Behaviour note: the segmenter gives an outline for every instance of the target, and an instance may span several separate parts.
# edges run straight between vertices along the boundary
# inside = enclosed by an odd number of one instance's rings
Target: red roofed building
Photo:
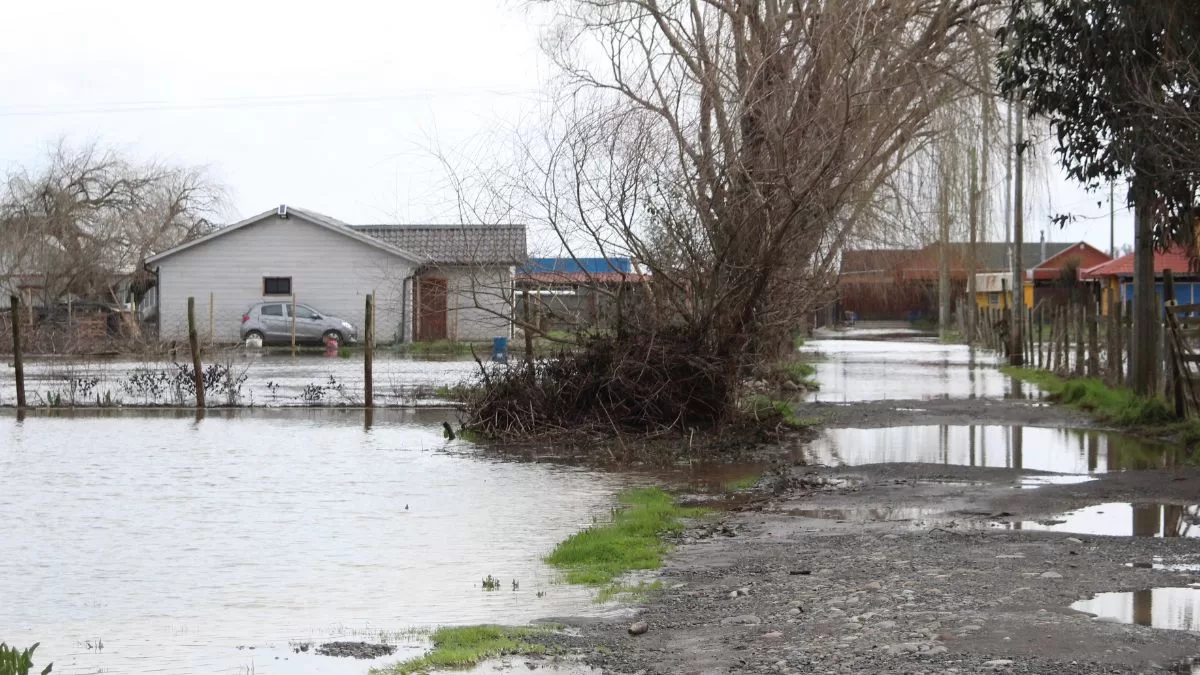
[[[1176,300],[1182,304],[1200,303],[1200,270],[1193,271],[1193,263],[1185,248],[1177,245],[1165,251],[1155,251],[1154,256],[1155,291],[1158,296],[1162,298],[1162,281],[1164,270],[1171,270],[1175,283]],[[1132,253],[1101,264],[1096,265],[1081,271],[1081,279],[1098,281],[1103,289],[1116,291],[1124,304],[1132,303],[1133,297],[1134,255]],[[1105,314],[1107,314],[1107,292],[1102,295]]]

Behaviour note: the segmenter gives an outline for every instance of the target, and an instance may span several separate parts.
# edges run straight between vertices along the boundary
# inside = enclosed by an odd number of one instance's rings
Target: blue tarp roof
[[[522,274],[555,273],[575,273],[584,272],[593,274],[619,272],[624,273],[633,273],[630,258],[531,258],[529,263],[520,269]]]

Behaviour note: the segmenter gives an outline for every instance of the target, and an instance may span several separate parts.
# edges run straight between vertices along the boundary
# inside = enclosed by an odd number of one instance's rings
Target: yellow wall
[[[986,309],[990,307],[994,307],[1000,309],[1005,309],[1010,306],[1011,293],[1000,294],[999,303],[995,305],[989,305],[989,297],[992,293],[984,292],[976,292],[976,305],[981,309]],[[1034,293],[1034,289],[1031,283],[1024,284],[1024,303],[1027,308],[1033,308]]]

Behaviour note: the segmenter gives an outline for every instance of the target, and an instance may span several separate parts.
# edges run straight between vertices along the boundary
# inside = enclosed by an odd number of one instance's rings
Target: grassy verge
[[[704,510],[678,507],[671,495],[657,488],[640,488],[624,492],[619,497],[621,508],[615,511],[611,523],[595,525],[573,535],[559,544],[545,559],[547,563],[564,571],[567,583],[598,586],[611,583],[618,577],[632,570],[653,570],[661,567],[663,556],[670,550],[662,535],[684,529],[680,519],[702,515]]]
[[[723,489],[728,492],[747,490],[754,487],[761,477],[761,473],[754,472],[732,480],[726,481],[722,484]]]
[[[810,426],[809,421],[797,417],[792,403],[788,401],[778,400],[762,394],[757,394],[743,399],[739,406],[743,414],[751,420],[758,423],[771,422],[781,422],[791,427],[800,428]]]
[[[1003,367],[1000,371],[1009,376],[1035,385],[1048,394],[1052,400],[1091,412],[1103,421],[1122,426],[1144,426],[1178,422],[1171,407],[1161,398],[1142,397],[1125,388],[1114,388],[1097,379],[1066,379],[1043,370],[1015,367]]]
[[[495,625],[478,625],[472,626],[438,628],[431,634],[432,648],[424,655],[382,668],[372,668],[371,675],[406,675],[441,670],[470,668],[486,660],[508,655],[537,654],[546,653],[548,647],[537,642],[537,638],[554,632],[555,626],[511,627]]]
[[[399,353],[415,356],[450,355],[469,355],[474,346],[476,353],[490,355],[491,343],[480,343],[460,342],[448,340],[437,340],[424,342],[403,343],[394,345],[393,350]]]

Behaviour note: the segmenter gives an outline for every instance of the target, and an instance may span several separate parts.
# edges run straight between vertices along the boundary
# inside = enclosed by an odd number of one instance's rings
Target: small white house
[[[156,276],[153,317],[162,341],[187,339],[187,300],[194,297],[196,321],[201,340],[233,343],[241,338],[243,313],[252,305],[272,300],[307,305],[326,315],[346,319],[362,330],[367,293],[376,294],[376,340],[382,343],[440,339],[480,341],[511,333],[512,279],[515,268],[526,260],[524,226],[404,225],[353,226],[308,210],[282,205],[146,259],[146,268]]]

